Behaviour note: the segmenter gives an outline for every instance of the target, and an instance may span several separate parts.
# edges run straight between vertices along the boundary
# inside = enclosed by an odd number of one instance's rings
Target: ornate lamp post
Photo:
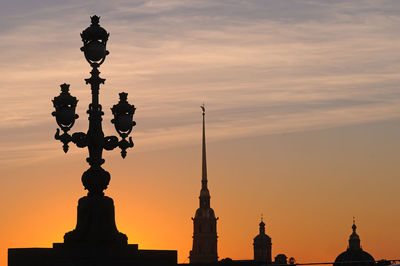
[[[100,166],[105,162],[102,156],[103,150],[112,150],[119,146],[123,158],[125,158],[127,149],[134,146],[132,138],[126,139],[136,124],[133,118],[136,108],[127,102],[127,93],[120,93],[120,102],[111,108],[114,117],[111,121],[114,125],[116,130],[122,139],[120,140],[115,136],[109,136],[105,137],[102,128],[102,118],[103,114],[102,107],[99,103],[99,94],[100,84],[104,84],[105,79],[100,78],[98,69],[109,53],[106,48],[109,35],[106,30],[99,25],[99,17],[95,15],[91,19],[91,25],[81,33],[83,44],[81,50],[92,69],[90,78],[84,80],[91,85],[92,100],[87,111],[89,115],[89,128],[87,133],[79,132],[70,135],[69,132],[78,116],[75,112],[78,100],[69,94],[69,84],[61,84],[61,94],[53,99],[55,110],[52,114],[56,119],[57,123],[63,132],[57,129],[54,139],[62,141],[64,153],[68,151],[70,142],[81,148],[87,147],[90,156],[86,159],[90,166],[82,175],[82,183],[89,193],[79,200],[77,222],[76,229],[64,235],[64,244],[94,244],[102,243],[106,244],[127,245],[127,236],[117,231],[115,223],[113,200],[105,195],[103,191],[107,188],[111,175]]]
[[[142,250],[138,248],[138,244],[128,244],[126,235],[119,232],[116,226],[113,200],[109,197],[105,196],[103,191],[107,188],[110,180],[110,174],[101,167],[104,162],[102,156],[103,150],[112,150],[119,147],[123,158],[125,158],[127,149],[133,147],[132,139],[129,135],[136,124],[133,119],[136,108],[127,102],[127,93],[120,93],[119,102],[111,108],[113,116],[112,122],[120,137],[114,136],[104,136],[102,128],[102,107],[99,103],[99,94],[100,84],[106,80],[99,77],[100,73],[98,69],[109,53],[106,48],[109,35],[99,24],[99,17],[94,15],[91,19],[91,25],[81,33],[83,44],[82,50],[92,69],[90,78],[86,79],[86,83],[91,85],[92,100],[87,111],[89,118],[89,128],[87,132],[69,133],[79,115],[75,113],[78,100],[70,94],[68,84],[61,84],[61,93],[53,99],[55,110],[52,114],[56,119],[59,128],[56,132],[55,138],[63,143],[63,151],[67,152],[71,142],[82,148],[87,147],[89,154],[87,161],[91,167],[82,174],[82,183],[88,191],[88,195],[79,199],[77,211],[77,223],[75,229],[64,235],[64,243],[53,243],[53,248],[12,248],[8,250],[8,266],[40,265],[68,265],[85,266],[89,265],[104,266],[116,266],[137,265],[148,266],[161,265],[172,266],[177,264],[177,251],[171,250]]]

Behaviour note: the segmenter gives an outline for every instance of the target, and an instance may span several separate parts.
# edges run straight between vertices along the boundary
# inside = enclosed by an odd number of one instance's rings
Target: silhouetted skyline
[[[117,228],[142,248],[178,249],[179,262],[185,262],[192,247],[193,224],[190,218],[198,204],[199,166],[201,159],[201,119],[198,106],[204,101],[207,106],[207,155],[213,207],[221,218],[218,222],[218,254],[219,258],[248,259],[253,257],[252,240],[258,233],[259,214],[263,212],[273,241],[272,258],[279,251],[300,261],[331,261],[346,248],[352,216],[357,216],[363,248],[378,259],[397,256],[400,216],[397,212],[400,169],[398,164],[400,125],[399,66],[400,62],[398,25],[400,6],[399,1],[271,1],[183,1],[177,0],[133,1],[5,1],[0,4],[1,81],[0,110],[0,169],[2,174],[0,180],[0,264],[5,264],[7,247],[46,246],[54,242],[62,242],[64,233],[73,229],[76,221],[76,200],[85,194],[79,178],[87,168],[87,152],[70,147],[68,157],[60,152],[60,143],[53,141],[54,123],[50,101],[59,91],[59,84],[68,81],[79,101],[77,111],[81,116],[73,127],[78,131],[87,131],[86,109],[89,103],[87,88],[81,81],[88,76],[87,64],[81,57],[79,32],[93,14],[99,14],[111,34],[109,62],[100,70],[107,79],[101,91],[106,136],[114,132],[109,109],[114,105],[120,91],[128,92],[130,101],[139,107],[135,115],[140,129],[136,131],[135,150],[123,161],[118,153],[105,155],[108,170],[114,177],[107,191],[115,203]]]

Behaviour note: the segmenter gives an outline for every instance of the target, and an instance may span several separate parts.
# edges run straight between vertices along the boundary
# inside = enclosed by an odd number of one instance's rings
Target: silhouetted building
[[[203,124],[202,141],[202,186],[199,199],[200,201],[200,206],[197,210],[194,218],[192,218],[194,227],[193,240],[193,246],[189,258],[191,263],[210,263],[218,261],[217,248],[217,222],[218,218],[216,218],[214,211],[210,206],[210,194],[207,185],[207,177],[206,152],[205,131],[205,109],[202,105]]]
[[[274,264],[278,264],[282,265],[287,264],[287,256],[284,254],[278,254],[275,258]]]
[[[349,239],[349,245],[346,251],[342,253],[337,257],[333,266],[373,266],[375,262],[374,258],[368,253],[363,250],[360,244],[360,239],[356,231],[356,227],[354,219],[352,227],[353,231]]]
[[[259,234],[255,237],[253,242],[254,254],[254,261],[259,262],[266,262],[267,264],[271,264],[272,260],[271,253],[271,238],[267,235],[265,233],[265,223],[263,222],[263,218],[261,218],[261,221],[259,225]]]

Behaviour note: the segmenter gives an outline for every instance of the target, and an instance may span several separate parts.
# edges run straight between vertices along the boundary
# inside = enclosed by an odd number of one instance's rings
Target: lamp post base
[[[161,250],[139,250],[137,244],[127,244],[127,236],[116,229],[115,220],[114,204],[112,198],[105,196],[93,195],[83,197],[79,200],[78,207],[77,227],[72,231],[65,234],[64,239],[64,243],[54,243],[52,248],[20,248],[8,250],[8,266],[97,266],[164,266],[177,265],[177,251]]]
[[[74,230],[65,234],[64,239],[64,244],[67,246],[98,245],[125,246],[127,245],[127,237],[125,234],[118,232],[115,222],[115,217],[114,204],[112,198],[105,196],[94,195],[92,196],[86,196],[81,198],[78,203],[77,214],[77,224]]]

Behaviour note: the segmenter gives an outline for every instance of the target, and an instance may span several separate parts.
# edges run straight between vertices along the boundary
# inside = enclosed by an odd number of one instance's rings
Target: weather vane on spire
[[[204,103],[200,106],[201,108],[204,116],[205,112],[205,104]]]

